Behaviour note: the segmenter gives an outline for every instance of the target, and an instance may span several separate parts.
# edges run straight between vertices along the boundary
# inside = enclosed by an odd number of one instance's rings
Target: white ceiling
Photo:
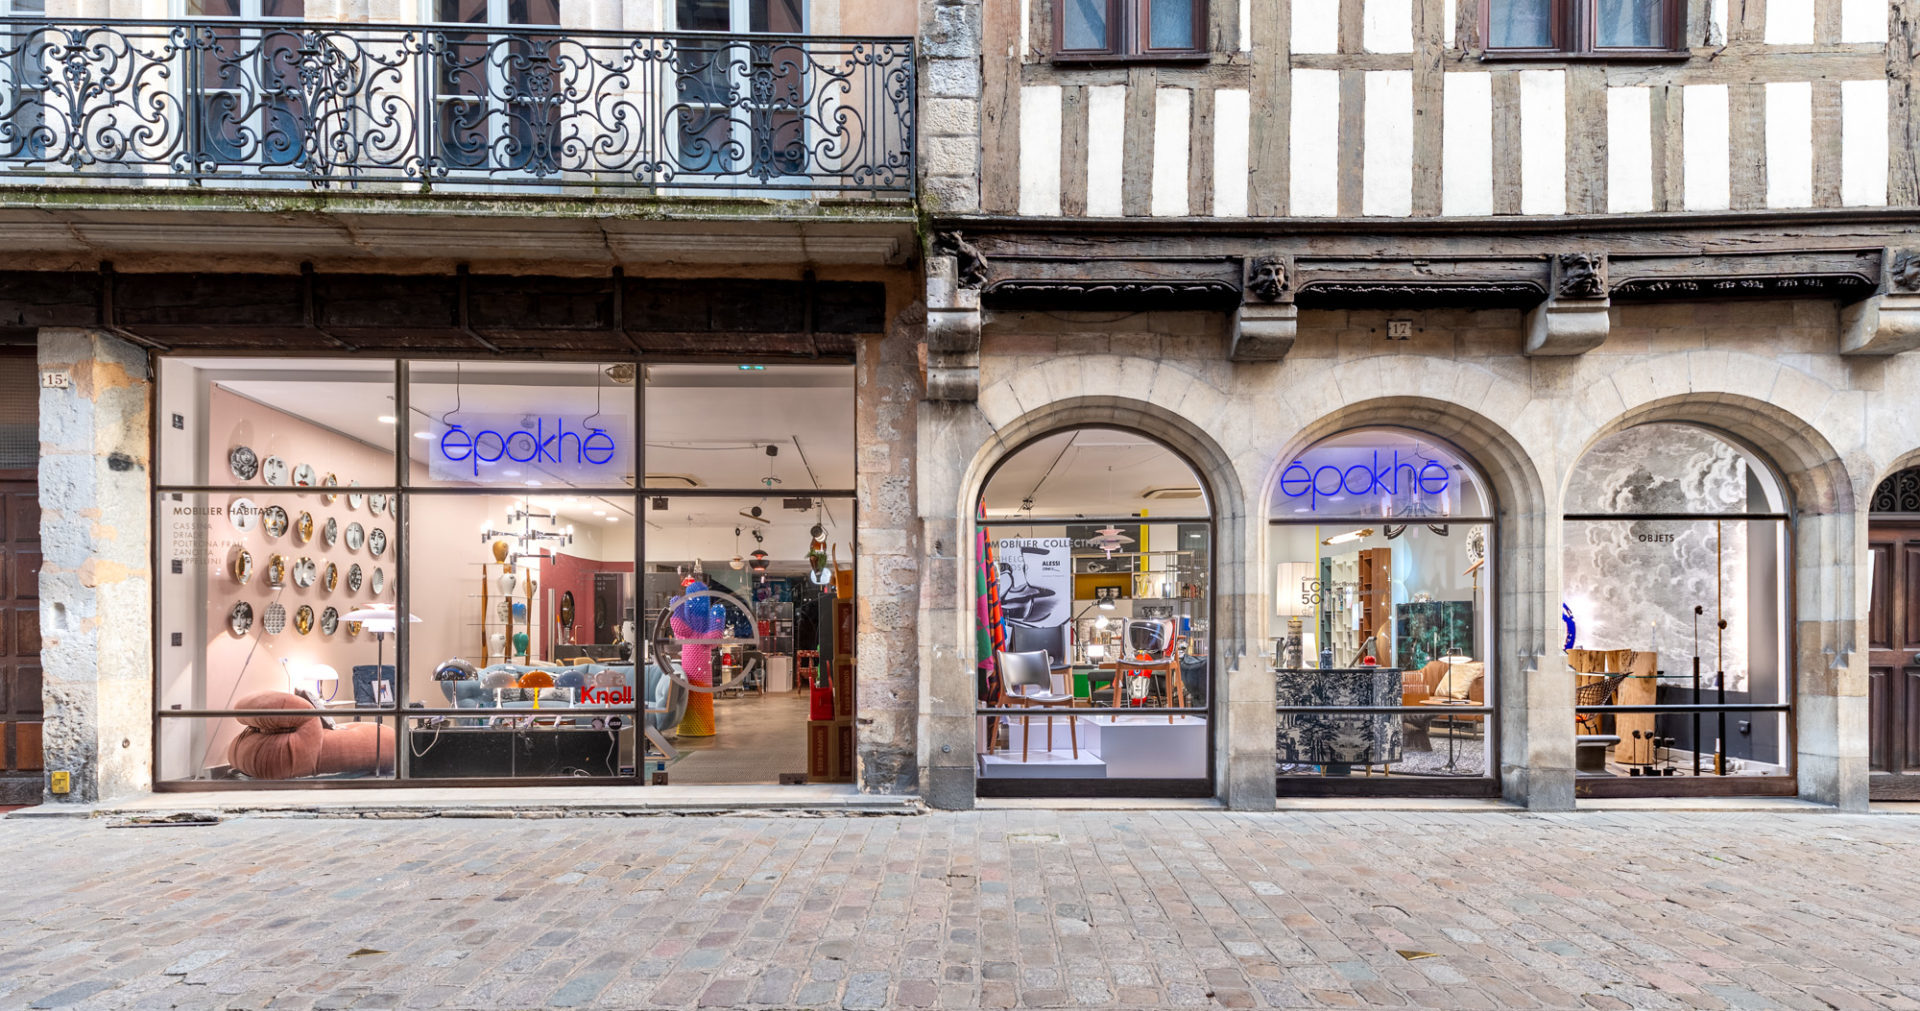
[[[1032,515],[1051,517],[1129,517],[1143,512],[1153,517],[1206,516],[1209,509],[1204,498],[1149,498],[1146,493],[1158,489],[1198,489],[1201,483],[1190,467],[1176,454],[1146,436],[1115,429],[1084,429],[1058,433],[1030,444],[1006,460],[995,472],[983,497],[988,514],[994,518],[1024,515],[1023,501],[1032,498]]]

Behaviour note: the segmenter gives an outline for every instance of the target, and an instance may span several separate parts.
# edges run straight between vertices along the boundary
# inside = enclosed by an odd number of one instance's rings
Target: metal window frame
[[[1685,59],[1690,55],[1686,42],[1686,7],[1683,0],[1662,0],[1662,30],[1666,37],[1666,45],[1647,47],[1608,47],[1598,45],[1598,0],[1547,0],[1552,41],[1545,47],[1496,47],[1491,44],[1494,0],[1483,0],[1478,15],[1481,48],[1480,59],[1487,61],[1513,60],[1640,61]]]

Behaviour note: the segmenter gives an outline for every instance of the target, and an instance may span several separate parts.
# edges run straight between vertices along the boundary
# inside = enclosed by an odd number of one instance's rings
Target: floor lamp
[[[377,644],[376,665],[376,682],[384,671],[384,638],[397,630],[398,616],[392,605],[380,604],[371,604],[344,615],[343,620],[360,623],[375,636]],[[409,614],[408,623],[419,623],[422,619]]]

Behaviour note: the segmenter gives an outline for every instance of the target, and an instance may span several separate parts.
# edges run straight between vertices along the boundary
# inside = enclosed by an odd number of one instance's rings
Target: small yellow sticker
[[[68,794],[70,790],[70,772],[64,771],[55,771],[50,773],[50,792],[54,794]]]

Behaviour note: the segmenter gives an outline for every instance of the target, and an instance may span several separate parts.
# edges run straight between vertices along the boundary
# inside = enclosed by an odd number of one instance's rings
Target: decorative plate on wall
[[[319,482],[320,486],[326,488],[333,488],[338,486],[338,481],[336,475],[328,472]],[[322,495],[322,504],[331,505],[338,499],[338,494],[328,493]]]
[[[329,562],[324,570],[321,581],[324,591],[331,593],[336,589],[338,582],[338,569],[334,563]]]
[[[331,636],[337,631],[339,623],[339,614],[336,608],[329,606],[322,610],[319,621],[319,626],[323,635]]]
[[[292,579],[295,585],[302,588],[310,587],[316,580],[318,572],[316,563],[309,558],[303,556],[294,565],[292,569]]]
[[[322,537],[324,545],[330,548],[336,544],[339,536],[339,527],[336,518],[328,517],[322,529]]]
[[[263,630],[267,633],[276,635],[281,633],[286,626],[287,616],[284,606],[277,602],[272,602],[263,610],[261,618]]]
[[[386,509],[388,496],[380,493],[370,493],[367,498],[368,509],[370,513],[377,515]]]
[[[557,611],[559,622],[563,629],[570,630],[574,624],[576,612],[575,598],[569,589],[563,592]]]
[[[254,528],[260,518],[260,509],[249,499],[242,497],[231,500],[227,512],[231,524],[236,531],[247,532]]]
[[[303,604],[296,610],[294,617],[294,628],[301,635],[309,634],[313,630],[315,615],[311,606]]]
[[[229,626],[232,634],[239,638],[245,636],[253,624],[254,614],[251,605],[245,601],[235,603],[229,613]]]
[[[350,491],[347,495],[347,503],[350,510],[356,510],[362,507],[365,497],[364,493],[354,492]],[[357,487],[360,483],[356,480],[349,480],[349,487]]]
[[[368,536],[368,545],[370,553],[373,557],[382,557],[387,546],[387,536],[383,528],[376,527],[372,529]]]
[[[383,569],[379,567],[375,567],[372,571],[370,582],[370,589],[372,594],[376,596],[380,595],[383,591],[385,579]]]
[[[304,544],[312,540],[314,533],[314,521],[310,512],[301,511],[295,521],[294,528],[300,542]]]
[[[349,594],[358,593],[361,589],[363,577],[361,567],[357,563],[351,564],[347,572],[346,581]]]
[[[238,549],[231,562],[231,572],[237,583],[244,585],[249,581],[254,572],[254,560],[250,553],[244,549]]]
[[[350,522],[345,529],[345,545],[349,551],[359,551],[363,544],[365,539],[364,529],[359,522]]]
[[[267,565],[266,573],[267,585],[274,588],[278,588],[284,585],[286,577],[286,561],[282,555],[276,553],[271,555]]]
[[[316,482],[316,474],[314,469],[310,464],[302,463],[295,466],[292,472],[292,484],[296,487],[313,487]]]
[[[398,518],[398,505],[399,497],[397,494],[390,497],[388,501],[387,511],[390,517],[396,519]]]
[[[285,534],[288,530],[290,521],[287,512],[280,505],[270,505],[263,510],[263,525],[265,533],[270,537],[277,538]]]
[[[239,445],[230,450],[228,461],[231,473],[239,480],[248,481],[256,477],[259,471],[259,461],[253,450],[249,446]]]
[[[289,468],[285,461],[278,457],[270,455],[261,462],[262,479],[269,485],[276,486],[285,486],[288,482]]]

